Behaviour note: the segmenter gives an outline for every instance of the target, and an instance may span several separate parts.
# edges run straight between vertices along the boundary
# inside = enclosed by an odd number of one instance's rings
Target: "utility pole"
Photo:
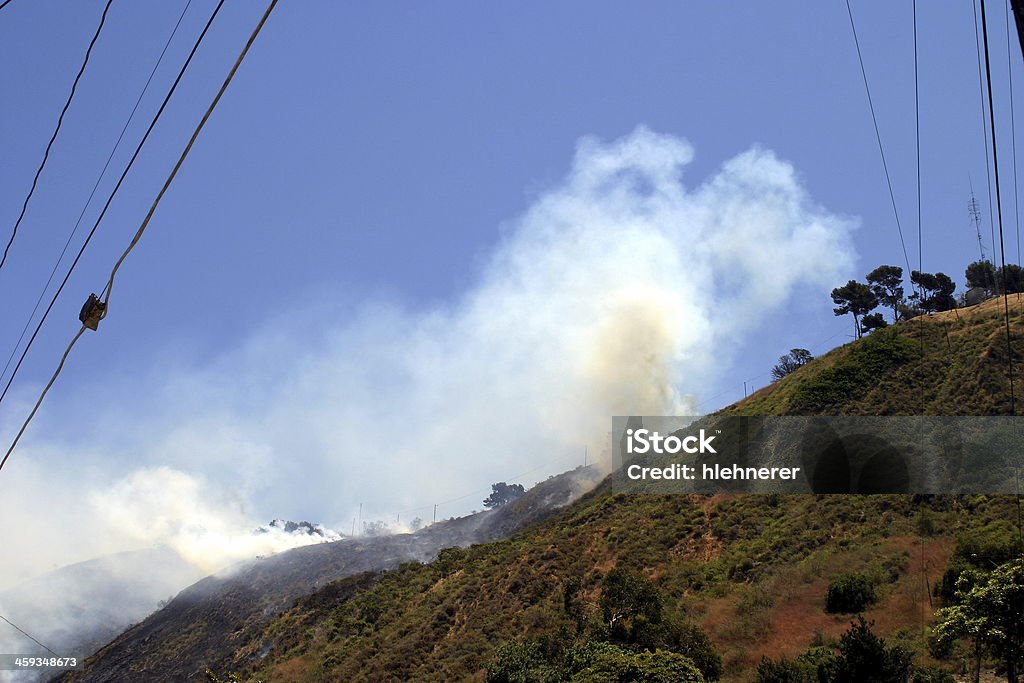
[[[587,465],[588,447],[586,444],[585,446],[584,462],[583,463],[585,468]]]
[[[436,523],[437,504],[434,504],[433,511],[433,519],[432,523]]]
[[[362,503],[360,503],[359,506],[359,511],[358,515],[359,523],[359,532],[361,536],[362,534]]]
[[[744,398],[748,397],[747,396],[747,381],[744,381],[743,384]]]

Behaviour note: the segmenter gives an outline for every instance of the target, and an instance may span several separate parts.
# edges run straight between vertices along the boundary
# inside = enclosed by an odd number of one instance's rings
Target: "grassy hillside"
[[[807,495],[626,496],[613,494],[607,481],[576,502],[501,541],[445,550],[431,563],[407,562],[388,572],[365,572],[323,585],[266,621],[248,623],[230,635],[231,655],[211,663],[222,680],[231,672],[243,681],[484,681],[499,652],[571,659],[580,655],[568,646],[625,638],[601,613],[612,569],[625,570],[654,591],[660,612],[655,624],[633,616],[625,647],[641,650],[649,643],[687,655],[709,675],[727,681],[751,681],[763,655],[795,657],[810,647],[832,647],[850,626],[852,614],[826,612],[826,593],[842,578],[867,584],[876,599],[863,611],[875,633],[911,652],[916,666],[959,671],[970,658],[960,647],[933,655],[927,644],[934,611],[950,594],[955,573],[1013,542],[1015,501],[1006,497],[821,496]],[[968,309],[906,322],[837,349],[723,412],[733,414],[1003,414],[1009,410],[1001,300]],[[1015,353],[1022,352],[1020,304],[1012,303]],[[103,667],[103,652],[76,680],[99,680],[89,672]],[[600,680],[593,667],[580,680]],[[721,661],[717,666],[701,632]],[[175,653],[164,648],[162,657],[171,662]]]
[[[1009,415],[1009,383],[1006,365],[1007,348],[1003,300],[998,298],[973,307],[924,316],[877,331],[857,343],[848,344],[831,351],[778,382],[723,410],[727,414],[762,415]],[[1024,300],[1011,295],[1009,302],[1011,337],[1015,364],[1024,359]],[[1017,368],[1016,386],[1018,395],[1024,387],[1024,368]]]
[[[879,633],[924,652],[922,616],[930,612],[924,582],[933,587],[942,577],[957,535],[971,534],[1012,510],[1008,500],[966,500],[972,511],[924,507],[905,497],[816,496],[658,497],[612,496],[604,486],[565,513],[512,540],[448,552],[431,565],[405,565],[398,572],[358,578],[364,585],[353,594],[339,586],[314,594],[277,619],[259,638],[239,650],[240,655],[269,648],[267,656],[247,673],[254,679],[290,681],[479,680],[496,647],[507,639],[521,636],[574,638],[578,632],[574,614],[565,609],[566,588],[578,579],[587,616],[596,619],[600,580],[615,565],[632,568],[650,577],[664,596],[670,612],[702,626],[721,655],[727,680],[743,680],[763,655],[796,655],[813,643],[836,638],[849,626],[849,616],[825,614],[824,601],[829,580],[844,572],[857,571],[881,577],[880,599],[867,613]],[[928,509],[941,534],[922,538],[916,533],[922,509]]]
[[[878,598],[865,612],[876,633],[914,653],[916,664],[957,670],[956,656],[940,663],[930,655],[925,643],[948,565],[968,561],[964,546],[1016,512],[1013,500],[985,496],[921,499],[908,496],[690,496],[648,497],[613,495],[607,482],[559,514],[506,541],[446,551],[431,565],[408,564],[393,572],[362,575],[317,592],[300,601],[255,638],[237,649],[236,669],[242,680],[286,681],[483,680],[499,646],[513,638],[533,638],[543,647],[587,638],[600,620],[601,581],[614,566],[637,571],[656,585],[670,618],[701,627],[721,657],[723,680],[748,681],[762,656],[796,656],[811,646],[833,643],[850,627],[851,615],[826,613],[825,598],[830,582],[850,572],[870,577]],[[838,349],[723,412],[736,414],[1001,414],[1009,412],[1002,302],[996,300],[977,307],[905,322]],[[1015,305],[1012,315],[1015,351],[1020,353],[1021,309]]]

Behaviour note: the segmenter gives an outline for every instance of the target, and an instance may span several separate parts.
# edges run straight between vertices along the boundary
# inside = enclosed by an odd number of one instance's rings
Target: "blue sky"
[[[735,156],[757,145],[792,165],[811,205],[855,223],[856,277],[882,263],[904,265],[843,3],[586,2],[430,3],[282,2],[273,15],[120,277],[108,319],[78,347],[38,421],[36,437],[67,444],[101,429],[89,417],[106,409],[171,413],[163,389],[182,368],[227,368],[250,352],[271,367],[316,354],[325,330],[357,320],[366,301],[384,300],[408,313],[444,309],[474,290],[515,222],[569,173],[580,138],[614,141],[642,127],[692,144],[696,157],[684,170],[684,185],[697,186]],[[116,1],[1,278],[7,301],[0,352],[4,360],[184,2],[135,3]],[[978,254],[966,211],[969,178],[989,220],[971,3],[922,3],[919,11],[924,270],[946,272],[962,283],[963,267]],[[76,313],[89,292],[98,290],[264,7],[258,2],[236,2],[224,10],[18,377],[22,401],[39,388],[78,325]],[[15,0],[0,16],[3,157],[0,161],[0,234],[7,235],[104,3]],[[911,261],[917,266],[912,24],[910,3],[853,2]],[[832,315],[827,285],[796,285],[787,302],[745,333],[695,392],[712,409],[742,396],[742,382],[762,385],[775,358],[796,345],[820,351],[845,340],[851,324]],[[1003,164],[1008,251],[1016,250],[1006,89],[1007,47],[1003,6],[992,2],[990,22]],[[133,147],[214,3],[195,0],[127,138]],[[283,324],[289,334],[274,356],[251,351]],[[15,403],[3,407],[7,431],[25,406]],[[282,501],[287,514],[332,514]],[[135,436],[106,432],[111,444],[129,444]],[[1014,74],[1019,77],[1020,55],[1013,35]]]
[[[511,5],[311,2],[280,5],[131,261],[102,337],[81,350],[64,383],[92,381],[115,365],[148,367],[155,347],[186,344],[201,358],[243,338],[268,312],[288,308],[323,287],[340,286],[355,293],[385,289],[414,305],[455,296],[471,282],[481,254],[495,244],[501,223],[520,214],[533,196],[563,175],[579,136],[618,137],[640,124],[687,138],[698,151],[688,176],[699,180],[724,159],[758,142],[794,164],[814,199],[834,212],[863,220],[855,241],[864,271],[879,262],[902,263],[846,16],[842,3],[643,3],[531,3]],[[183,3],[116,3],[3,276],[11,327],[19,328],[111,145]],[[929,3],[920,12],[925,267],[962,276],[962,265],[976,252],[965,211],[970,173],[981,202],[987,206],[971,6],[967,3]],[[103,3],[17,2],[6,9],[0,28],[3,74],[5,155],[0,171],[0,198],[10,225]],[[26,381],[47,374],[56,349],[76,326],[75,314],[128,237],[263,6],[229,2],[130,182],[125,187],[23,372]],[[854,3],[904,227],[913,254],[916,236],[910,3]],[[796,316],[746,352],[728,374],[730,384],[765,372],[765,365],[792,345],[813,344],[843,327],[828,311],[827,293],[807,292]],[[195,1],[156,83],[165,87],[213,3]],[[1001,5],[990,7],[999,99],[1005,99],[1005,35]],[[142,107],[151,113],[161,92],[156,86]]]

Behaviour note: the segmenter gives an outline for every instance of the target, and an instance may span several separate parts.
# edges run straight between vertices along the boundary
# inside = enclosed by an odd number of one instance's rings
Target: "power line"
[[[271,0],[266,10],[208,108],[195,130],[132,240],[116,263],[112,270],[102,296],[103,302],[103,314],[106,314],[107,306],[117,272],[124,261],[137,244],[148,226],[157,207],[176,176],[194,144],[236,73],[256,38],[279,0]]]
[[[83,325],[72,339],[64,353],[56,370],[38,399],[32,411],[26,419],[0,464],[1,471],[20,439],[63,367],[64,363],[75,344],[89,326],[88,317],[89,307],[95,303],[98,310],[98,318],[93,320],[94,325],[105,316],[116,272],[142,236],[160,202],[186,159],[200,133],[209,119],[275,6],[278,0],[271,0],[267,8],[194,131],[178,160],[152,204],[143,221],[129,245],[115,264],[105,288],[101,304],[93,294],[80,315]],[[223,2],[221,0],[206,27],[207,29]]]
[[[921,159],[919,87],[918,48],[917,0],[912,2],[913,16],[914,71],[915,118],[916,154],[917,200],[918,243],[919,251],[919,271],[923,272],[922,206]]]
[[[985,68],[988,93],[988,98],[992,147],[993,172],[995,180],[997,214],[999,226],[1000,252],[1003,281],[1004,315],[1007,346],[1007,361],[1010,389],[1011,415],[1015,415],[1015,401],[1011,337],[1008,304],[1007,277],[1005,259],[1004,236],[1001,205],[1000,181],[996,143],[996,134],[992,90],[987,27],[987,19],[985,9],[985,0],[980,0],[982,26],[985,60]]]
[[[701,408],[709,404],[716,399],[731,393],[735,390],[732,389],[726,389],[695,404],[696,408]],[[809,350],[817,349],[833,339],[841,335],[846,333],[846,327],[825,339],[811,345]],[[746,379],[744,383],[749,382],[753,384],[755,380],[771,375],[771,372],[766,372]]]
[[[12,0],[3,0],[0,4],[0,10],[2,10],[9,5]]]
[[[983,139],[984,145],[988,199],[990,211],[990,226],[992,250],[996,251],[995,235],[994,208],[992,189],[992,184],[988,132],[988,123],[986,119],[986,97],[982,65],[981,43],[979,35],[980,29],[978,18],[977,3],[972,0],[972,7],[974,11],[975,31],[980,101],[981,105],[981,119],[983,126]]]
[[[49,304],[30,338],[0,395],[0,404],[4,400],[26,357],[38,334],[100,224],[151,133],[177,88],[193,58],[225,1],[219,0],[209,19],[198,37],[161,105],[153,118],[116,184],[110,193],[99,215]]]
[[[899,217],[892,184],[882,142],[868,79],[853,15],[850,0],[846,0],[849,18],[866,93],[876,138],[890,198],[900,242],[908,272],[912,270],[909,260]]]
[[[923,273],[923,235],[921,164],[920,120],[918,27],[917,16],[917,0],[913,0],[912,7],[914,66],[915,133],[916,149],[917,226],[918,230],[919,264],[919,273]],[[925,354],[924,329],[924,317],[919,315],[918,332],[921,352],[918,362],[918,372],[923,367]],[[924,392],[920,392],[920,398],[919,411],[924,414]],[[924,306],[923,287],[920,287],[918,301],[919,305]]]
[[[26,637],[53,655],[59,657],[57,653],[34,637],[26,632],[8,619],[2,615],[0,615],[0,620],[2,620]],[[0,5],[0,9],[2,9],[4,5]]]
[[[1009,2],[1004,7],[1004,13],[1006,26],[1009,97],[1011,132],[1011,140],[1014,198],[1016,248],[1017,264],[1020,265],[1020,232],[1019,209],[1017,179],[1017,155],[1015,129],[1014,96],[1012,58],[1009,15]]]
[[[105,163],[96,179],[91,191],[56,261],[46,282],[39,295],[31,312],[24,325],[19,337],[8,358],[0,374],[0,382],[6,374],[14,357],[17,352],[62,261],[106,172],[130,125],[171,43],[179,28],[184,17],[190,6],[192,0],[188,0],[149,75]]]
[[[67,359],[73,347],[78,340],[87,328],[83,325],[72,339],[64,352],[56,369],[41,393],[29,414],[18,431],[10,447],[0,462],[0,471],[3,468],[31,421],[34,417],[48,392],[53,385],[62,370]]]
[[[108,12],[114,0],[107,0],[98,25],[86,51],[84,59],[73,82],[71,90],[60,113],[56,126],[46,146],[42,160],[37,169],[28,193],[25,198],[20,212],[0,260],[0,270],[6,262],[9,251],[16,237],[20,224],[26,213],[30,201],[36,188],[41,174],[46,164],[52,147],[57,137],[66,114],[73,100],[80,80],[85,70],[90,58],[92,50],[98,39],[105,23]],[[0,6],[2,10],[6,3]]]

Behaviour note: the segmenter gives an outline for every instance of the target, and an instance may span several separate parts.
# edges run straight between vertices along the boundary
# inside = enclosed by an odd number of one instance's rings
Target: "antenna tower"
[[[968,212],[971,222],[975,229],[980,255],[982,261],[986,260],[985,250],[982,239],[981,228],[981,212],[979,204],[975,197],[972,188],[971,197],[968,203]]]

